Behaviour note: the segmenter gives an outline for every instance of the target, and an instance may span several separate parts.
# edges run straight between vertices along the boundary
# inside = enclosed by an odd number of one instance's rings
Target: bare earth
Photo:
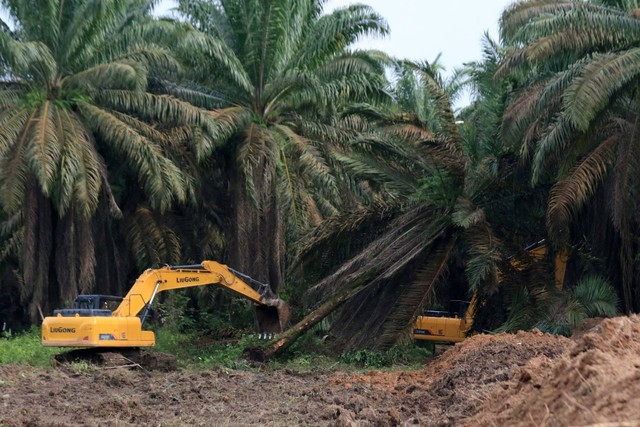
[[[537,332],[475,336],[451,348],[418,371],[372,371],[364,373],[297,373],[286,370],[250,372],[218,369],[206,371],[149,372],[114,369],[74,373],[68,370],[0,366],[0,426],[232,426],[255,425],[282,426],[308,425],[353,426],[419,425],[424,426],[640,426],[640,316],[605,319],[571,340]]]

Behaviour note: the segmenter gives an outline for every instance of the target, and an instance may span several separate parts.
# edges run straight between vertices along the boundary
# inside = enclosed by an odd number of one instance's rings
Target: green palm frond
[[[117,110],[129,113],[135,113],[147,120],[156,120],[168,124],[185,124],[203,127],[214,141],[224,141],[235,129],[235,125],[232,120],[214,120],[210,114],[185,102],[172,97],[141,92],[134,92],[122,90],[108,90],[101,90],[94,95],[101,105],[107,106]],[[196,154],[201,157],[209,154],[213,146],[207,145],[201,147],[203,151]]]
[[[640,71],[640,48],[633,48],[617,54],[597,56],[588,64],[584,68],[584,73],[575,79],[565,93],[563,103],[567,116],[578,130],[585,131],[599,112],[609,104],[613,95],[628,83],[637,81]]]
[[[2,157],[0,166],[0,189],[2,189],[3,199],[3,206],[6,212],[11,213],[17,212],[22,206],[29,176],[28,166],[26,162],[26,154],[29,142],[28,127],[21,127],[17,132],[16,138],[11,144]],[[17,119],[27,124],[34,118],[35,113],[24,111],[22,115],[16,115]]]
[[[534,287],[530,289],[526,287],[520,287],[513,292],[510,299],[509,313],[506,321],[498,328],[493,332],[515,332],[521,330],[528,330],[538,323],[542,319],[546,317],[555,295],[554,291],[548,288],[542,287]]]
[[[281,134],[285,145],[281,149],[282,155],[298,161],[296,173],[308,179],[316,188],[320,189],[325,193],[329,193],[337,198],[338,192],[336,181],[330,169],[321,153],[311,141],[297,134],[287,126],[278,125],[274,127],[275,131]],[[292,170],[288,166],[287,170]]]
[[[0,53],[4,61],[6,61],[11,70],[12,74],[20,76],[33,76],[43,82],[50,82],[58,71],[56,62],[51,52],[47,46],[40,42],[32,42],[26,41],[22,42],[16,41],[5,33],[0,32]]]
[[[554,154],[562,152],[568,145],[571,139],[576,138],[576,130],[574,125],[566,115],[561,113],[547,129],[541,139],[536,148],[533,160],[532,183],[535,184],[540,180],[543,173],[545,164]]]
[[[59,112],[60,129],[64,129],[64,139],[62,143],[58,174],[59,178],[55,190],[54,199],[60,214],[64,215],[72,205],[76,205],[77,214],[82,218],[90,218],[97,208],[103,182],[103,175],[101,171],[104,167],[95,146],[95,142],[77,116],[64,110]]]
[[[588,276],[583,278],[577,283],[573,289],[573,294],[577,301],[583,306],[587,317],[612,317],[616,316],[619,302],[618,297],[615,290],[607,280],[599,276]]]
[[[522,1],[514,3],[505,9],[500,19],[501,37],[510,43],[517,39],[518,32],[521,32],[523,27],[537,17],[553,15],[573,10],[576,6],[576,2],[569,0],[531,0],[529,1]],[[599,7],[588,3],[582,3],[586,9],[595,10],[601,9]]]
[[[86,92],[91,92],[97,89],[122,89],[136,91],[145,89],[147,84],[147,69],[137,62],[113,62],[106,64],[100,64],[96,66],[75,74],[65,79],[63,84],[63,88],[80,89]]]
[[[464,197],[460,197],[457,201],[452,216],[452,220],[454,224],[465,229],[467,229],[473,226],[477,225],[487,220],[483,209],[476,206],[475,207],[472,201]]]
[[[253,86],[250,78],[242,66],[241,62],[230,48],[223,42],[218,39],[206,35],[194,30],[186,29],[179,48],[186,52],[191,52],[196,57],[202,55],[209,61],[214,60],[218,65],[225,67],[221,71],[239,88],[245,93],[249,94],[253,93]]]
[[[23,133],[25,126],[31,115],[31,111],[24,108],[18,108],[14,109],[9,109],[0,113],[0,128],[2,128],[2,132],[0,132],[0,159],[5,157],[4,156],[18,140]]]
[[[21,89],[3,88],[0,92],[0,110],[4,111],[6,109],[12,107],[19,104],[24,97],[28,89],[26,87]]]
[[[389,33],[389,29],[384,19],[368,6],[362,5],[353,5],[337,9],[330,14],[324,16],[319,19],[306,39],[300,56],[297,60],[299,65],[309,67],[313,69],[324,63],[335,52],[340,51],[356,41],[361,37],[367,35],[383,36]]]
[[[202,0],[180,0],[177,7],[177,11],[187,16],[196,28],[205,33],[214,35],[221,38],[231,33],[229,26],[229,22],[220,3],[216,3]],[[232,40],[229,39],[224,41],[231,46]]]
[[[188,179],[178,167],[165,156],[158,144],[147,139],[109,113],[92,105],[83,103],[79,105],[82,109],[81,113],[93,131],[97,134],[124,158],[138,173],[143,187],[149,196],[160,209],[166,209],[170,207],[173,200],[184,201],[187,195],[187,185]]]
[[[472,292],[482,288],[486,291],[492,291],[498,282],[497,278],[498,270],[498,264],[502,261],[503,257],[500,248],[500,243],[488,223],[484,222],[473,226],[468,229],[465,235],[466,240],[469,245],[468,253],[469,255],[465,269],[465,275],[469,283],[469,287]]]

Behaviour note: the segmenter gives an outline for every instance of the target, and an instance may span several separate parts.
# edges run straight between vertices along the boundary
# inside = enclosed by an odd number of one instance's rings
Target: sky
[[[388,21],[391,32],[385,39],[360,42],[359,46],[378,49],[401,59],[422,60],[432,61],[441,53],[441,63],[445,66],[448,75],[455,67],[460,67],[463,63],[481,59],[482,50],[481,41],[484,32],[488,31],[492,38],[498,41],[498,20],[505,7],[515,0],[363,0],[359,2],[369,5]],[[344,6],[356,2],[347,0],[329,0],[326,8],[331,9]]]
[[[370,6],[387,20],[391,30],[390,35],[383,39],[368,39],[359,42],[356,46],[362,48],[380,49],[395,57],[403,59],[432,61],[442,52],[441,62],[446,68],[446,74],[451,73],[454,67],[460,67],[463,63],[481,59],[482,50],[481,41],[484,32],[488,31],[492,38],[498,40],[498,21],[502,11],[515,0],[362,0],[358,1],[348,0],[329,0],[326,5],[327,11],[354,3],[362,3]],[[169,0],[163,0],[156,11],[162,12],[170,9],[175,2]]]

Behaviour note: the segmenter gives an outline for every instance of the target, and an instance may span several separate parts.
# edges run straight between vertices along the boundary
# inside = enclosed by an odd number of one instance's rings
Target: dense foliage
[[[179,0],[177,20],[153,17],[153,0],[37,0],[2,0],[2,6],[11,19],[0,27],[0,281],[0,321],[36,324],[39,314],[65,304],[78,292],[123,293],[141,270],[155,263],[193,263],[211,257],[235,267],[288,296],[298,314],[347,289],[362,288],[322,326],[341,348],[389,349],[400,340],[423,305],[479,296],[479,329],[542,327],[560,333],[586,316],[616,314],[618,296],[626,312],[640,310],[638,222],[640,100],[637,93],[640,10],[634,1],[527,0],[508,6],[501,19],[501,43],[484,36],[484,58],[445,76],[439,61],[410,62],[351,47],[362,37],[389,33],[385,19],[366,5],[351,5],[326,13],[324,0]],[[189,320],[212,328],[211,307],[237,310],[217,294],[199,291],[171,299],[159,307],[179,307]],[[546,238],[547,257],[522,269],[509,269],[508,258],[526,256],[525,246]],[[571,253],[563,291],[555,288],[552,260],[557,252]],[[452,103],[463,87],[473,92],[473,102],[459,112]]]

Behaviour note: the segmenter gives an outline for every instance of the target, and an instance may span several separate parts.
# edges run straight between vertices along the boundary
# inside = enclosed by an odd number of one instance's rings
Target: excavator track
[[[64,352],[54,356],[54,366],[63,367],[80,362],[84,362],[96,367],[105,368],[120,368],[137,369],[161,371],[172,371],[177,369],[177,358],[171,354],[135,348],[119,349],[115,348],[111,349],[99,348],[82,348]]]

